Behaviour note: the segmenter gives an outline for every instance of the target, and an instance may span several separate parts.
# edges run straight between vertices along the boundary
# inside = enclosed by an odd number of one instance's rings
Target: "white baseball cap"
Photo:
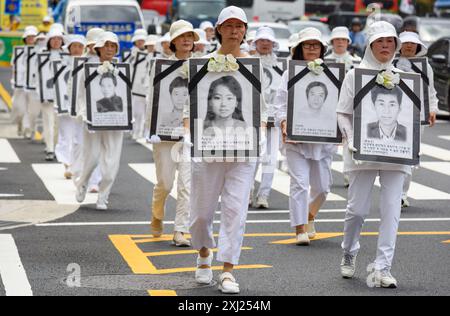
[[[210,42],[207,39],[207,37],[206,32],[202,29],[199,28],[194,30],[197,34],[199,36],[199,40],[195,42],[195,44],[206,45],[210,46]]]
[[[157,44],[159,37],[156,35],[150,35],[146,38],[145,45],[146,46],[155,46]]]
[[[146,40],[148,35],[147,31],[144,29],[139,29],[135,30],[135,31],[131,41],[133,43],[140,40]]]
[[[170,30],[170,43],[178,37],[186,33],[193,33],[194,35],[194,41],[199,41],[200,39],[199,35],[194,30],[193,26],[190,22],[183,20],[178,20],[171,25]]]
[[[209,21],[205,21],[201,23],[199,27],[201,29],[205,31],[210,28],[214,29],[214,25]]]
[[[99,28],[90,28],[86,35],[87,45],[92,45],[97,43],[101,36],[105,31],[103,29]]]
[[[252,50],[256,49],[256,42],[259,40],[268,40],[272,42],[273,44],[273,48],[276,52],[279,48],[279,44],[275,37],[275,34],[272,28],[265,26],[261,26],[257,31],[254,39],[251,46]]]
[[[350,35],[349,29],[346,27],[342,26],[340,27],[335,27],[332,31],[331,36],[329,41],[330,45],[334,39],[347,39],[351,45],[352,41]]]
[[[420,38],[418,34],[414,32],[402,32],[399,37],[402,44],[405,43],[414,43],[420,45],[421,49],[420,50],[417,54],[418,57],[424,56],[427,54],[428,50],[427,46],[420,40]]]
[[[298,33],[297,39],[294,43],[293,41],[292,51],[296,49],[300,44],[307,41],[314,40],[319,41],[326,50],[327,46],[327,43],[322,39],[322,35],[321,31],[313,27],[309,27],[304,29]]]
[[[95,45],[94,48],[101,48],[105,46],[106,42],[111,42],[116,44],[117,46],[117,52],[121,51],[120,50],[120,45],[118,36],[112,32],[106,31],[100,36],[100,38]]]
[[[401,43],[396,30],[394,26],[390,23],[385,21],[379,21],[372,23],[367,30],[367,46],[370,46],[372,43],[381,38],[392,37],[394,37],[396,41],[397,45],[397,53],[401,48]]]
[[[24,31],[24,33],[22,37],[24,39],[28,37],[29,36],[37,36],[38,34],[38,29],[34,26],[27,26]]]
[[[217,25],[221,25],[226,21],[232,19],[237,19],[246,24],[248,23],[248,20],[246,15],[243,9],[240,8],[235,6],[231,6],[224,8],[221,12],[218,18]]]

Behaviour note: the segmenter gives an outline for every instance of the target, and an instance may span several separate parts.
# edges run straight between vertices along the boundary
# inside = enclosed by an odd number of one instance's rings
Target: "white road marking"
[[[422,155],[426,155],[440,160],[446,161],[450,161],[450,150],[448,150],[438,147],[422,143],[421,146],[421,151]]]
[[[268,214],[288,214],[291,212],[288,210],[271,210],[273,211],[267,210],[259,210],[257,211],[248,211],[248,214],[255,215],[253,214],[259,215],[259,214],[263,215]],[[324,210],[320,210],[319,214],[330,213],[345,213],[346,211],[346,209],[322,209]],[[217,214],[221,214],[221,212],[219,211],[215,213]]]
[[[157,181],[155,164],[154,163],[150,163],[146,164],[141,163],[139,164],[128,164],[131,168],[145,179],[155,185],[156,185]],[[174,183],[174,187],[169,195],[175,199],[177,199],[177,192],[176,188],[177,178],[177,173],[175,179]]]
[[[2,234],[0,237],[0,274],[4,287],[7,296],[33,296],[32,290],[22,263],[14,240],[11,234]]]
[[[450,136],[438,136],[438,138],[445,140],[450,141]]]
[[[150,225],[151,222],[147,221],[138,221],[134,222],[84,222],[62,223],[50,223],[36,224],[35,227],[71,227],[94,226],[127,226]],[[401,218],[400,221],[403,222],[450,222],[450,218]],[[290,223],[290,220],[249,220],[245,222],[248,224],[267,224],[286,223]],[[314,221],[317,223],[343,223],[346,219],[318,219]],[[378,218],[368,219],[367,218],[366,222],[379,222],[382,220]],[[174,225],[174,221],[164,221],[164,224],[169,225]],[[219,224],[221,221],[214,221],[214,224]]]
[[[72,180],[66,180],[64,177],[64,172],[65,170],[63,164],[33,164],[32,167],[33,169],[43,182],[48,191],[51,193],[55,200],[58,204],[75,205],[79,204],[76,200],[75,196],[76,194],[76,188]],[[97,194],[93,194],[87,193],[85,201],[81,204],[95,204],[97,200]]]
[[[5,171],[9,169],[6,168],[0,168],[0,171]]]
[[[22,197],[25,195],[21,194],[0,194],[0,198],[13,197]]]
[[[0,154],[1,152],[0,159],[0,163],[19,163],[21,162],[14,150],[7,139],[0,139]]]
[[[420,168],[424,168],[435,172],[443,174],[447,176],[450,176],[450,162],[421,162],[420,164]]]

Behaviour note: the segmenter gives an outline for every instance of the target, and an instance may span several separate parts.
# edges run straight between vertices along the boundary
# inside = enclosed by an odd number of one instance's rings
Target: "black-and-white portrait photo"
[[[123,75],[121,75],[110,72],[99,74],[96,69],[102,64],[92,63],[86,63],[84,66],[87,85],[86,87],[88,128],[92,130],[131,130],[132,126],[132,111],[130,72],[130,64],[115,64],[116,69]]]
[[[193,151],[194,157],[225,159],[256,158],[259,153],[260,100],[260,94],[252,83],[260,80],[260,67],[258,59],[240,59],[247,71],[223,72],[207,72],[190,94],[191,116],[190,120],[194,146]],[[208,63],[208,59],[191,59],[190,64],[190,80],[192,80],[204,65]]]
[[[68,91],[68,83],[71,73],[69,65],[69,58],[65,57],[63,60],[53,61],[53,72],[55,87],[55,105],[58,109],[58,113],[61,114],[69,113],[70,109],[70,105]]]
[[[275,99],[277,89],[280,87],[283,72],[280,72],[281,68],[275,67],[271,68],[267,67],[263,67],[263,77],[261,82],[262,86],[262,90],[264,94],[265,100],[267,104],[273,104]]]
[[[35,90],[36,88],[37,74],[37,54],[35,48],[35,46],[27,46],[26,49],[27,60],[26,61],[26,86],[27,90]]]
[[[52,64],[50,61],[50,53],[38,53],[38,69],[39,89],[39,93],[41,102],[53,102],[55,98],[54,83],[54,77],[53,73]]]
[[[342,136],[338,127],[336,110],[337,102],[339,97],[340,87],[339,83],[343,81],[345,74],[345,68],[343,64],[334,63],[332,64],[326,64],[330,72],[323,72],[318,75],[309,71],[305,62],[301,61],[290,61],[289,66],[289,76],[290,80],[299,80],[289,89],[288,98],[288,120],[287,125],[288,139],[291,141],[318,143],[333,143],[338,144],[342,142]]]
[[[394,61],[394,65],[399,69],[405,72],[410,72],[417,73],[421,75],[421,87],[420,91],[421,107],[421,113],[420,113],[422,125],[429,125],[430,111],[430,107],[429,82],[430,78],[428,78],[427,69],[427,64],[428,62],[426,57],[410,58],[412,59],[403,58],[399,57]]]
[[[73,62],[71,76],[72,74],[72,82],[70,102],[71,102],[70,106],[70,110],[71,116],[75,117],[77,115],[76,111],[77,105],[76,106],[77,101],[78,91],[80,84],[83,84],[80,81],[80,76],[84,70],[84,64],[87,62],[88,58],[86,57],[74,57]]]
[[[151,135],[158,135],[162,140],[169,141],[179,141],[184,134],[183,119],[183,110],[189,103],[188,79],[183,76],[182,72],[182,65],[176,68],[169,68],[177,62],[165,59],[157,59],[154,65],[155,69],[155,76],[160,79],[154,84],[154,89],[152,109]]]
[[[14,83],[14,87],[17,88],[24,88],[26,85],[26,48],[23,46],[16,46],[14,47],[13,58],[13,63]]]
[[[420,75],[400,73],[401,79],[406,86],[397,85],[392,89],[388,89],[373,82],[369,92],[361,98],[360,104],[355,104],[354,125],[354,145],[359,151],[353,155],[355,159],[363,161],[371,161],[413,165],[417,164],[420,142],[420,100],[415,91],[419,91],[420,83]],[[364,87],[369,84],[372,79],[377,76],[378,71],[363,69],[356,69],[356,77],[355,81],[357,94]]]

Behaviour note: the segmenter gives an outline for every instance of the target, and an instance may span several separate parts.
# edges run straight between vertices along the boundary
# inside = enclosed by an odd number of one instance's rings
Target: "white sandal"
[[[211,284],[211,283],[213,279],[213,272],[211,268],[212,263],[213,259],[213,253],[210,249],[209,254],[208,258],[203,258],[199,255],[198,254],[197,261],[197,268],[195,274],[196,283],[204,285],[207,284]],[[199,267],[203,265],[206,265],[210,267],[208,268],[201,268]]]
[[[240,292],[239,285],[236,281],[232,274],[228,272],[227,272],[220,274],[219,283],[219,289],[222,293],[227,294],[239,294]]]

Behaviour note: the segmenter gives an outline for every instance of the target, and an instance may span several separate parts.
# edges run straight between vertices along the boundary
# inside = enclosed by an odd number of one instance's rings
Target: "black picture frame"
[[[419,155],[421,138],[420,129],[420,109],[421,107],[420,98],[416,95],[420,88],[420,75],[411,73],[399,73],[401,80],[411,90],[407,93],[402,87],[401,120],[397,120],[400,128],[395,129],[399,131],[404,130],[405,140],[386,141],[380,138],[376,139],[371,134],[370,130],[372,126],[370,112],[376,112],[372,109],[373,102],[369,94],[376,86],[368,91],[366,95],[362,96],[360,101],[356,98],[354,104],[354,113],[353,117],[354,131],[354,146],[358,151],[352,155],[354,160],[387,163],[413,166],[419,164],[420,159]],[[380,73],[376,70],[357,68],[355,71],[355,96],[372,80]],[[400,153],[404,153],[404,157],[400,157]],[[387,153],[382,155],[382,151]],[[371,148],[373,153],[369,152]],[[407,94],[411,92],[411,96]],[[368,102],[369,106],[365,106]]]
[[[58,114],[68,114],[71,110],[70,100],[68,94],[68,81],[71,74],[71,69],[69,65],[68,55],[66,60],[57,60],[52,62],[54,79],[55,97],[55,108],[57,108]]]
[[[191,154],[192,158],[208,161],[230,161],[234,162],[255,161],[259,158],[260,152],[259,141],[260,143],[261,111],[261,93],[260,89],[261,83],[261,64],[259,58],[237,58],[241,64],[239,71],[231,72],[204,72],[210,59],[204,58],[194,58],[189,60],[190,92],[190,127],[193,146],[191,149]],[[246,106],[242,99],[242,113],[247,113],[247,116],[251,115],[251,119],[245,122],[250,122],[251,126],[246,127],[251,130],[251,135],[250,148],[229,150],[225,149],[222,142],[222,149],[205,149],[198,144],[203,141],[203,124],[207,114],[209,88],[214,81],[227,76],[234,77],[241,86],[245,83],[245,88],[242,88],[243,95],[249,100]],[[193,86],[192,81],[197,81],[199,75],[202,78]],[[201,96],[206,94],[205,100],[199,101]],[[200,109],[200,101],[203,105]],[[201,118],[199,112],[203,112]],[[241,68],[243,65],[245,69]],[[247,144],[247,137],[245,141]]]
[[[13,53],[13,64],[14,84],[14,88],[21,89],[25,88],[26,84],[26,47],[24,46],[14,46]],[[19,76],[19,74],[25,74],[25,76]]]
[[[32,91],[36,90],[37,64],[37,56],[36,47],[34,46],[27,46],[26,49],[27,60],[26,61],[26,89]]]
[[[55,94],[53,72],[53,68],[52,63],[50,60],[50,52],[46,52],[38,53],[37,57],[38,63],[39,94],[41,102],[54,102],[55,98]],[[59,52],[60,59],[66,58],[70,54],[66,53]]]
[[[123,50],[121,54],[121,63],[129,63],[130,61],[130,57],[131,59],[132,54],[131,50],[127,49],[129,50]]]
[[[134,59],[133,57],[132,64],[132,94],[136,96],[142,97],[146,97],[147,96],[141,92],[143,91],[137,91],[136,83],[140,80],[144,80],[146,76],[150,75],[147,72],[148,57],[148,53],[140,52],[139,51]]]
[[[78,86],[83,83],[80,82],[80,75],[81,73],[84,69],[84,64],[88,61],[88,57],[76,57],[73,59],[72,70],[72,86],[70,102],[71,102],[70,107],[70,113],[72,117],[76,117],[77,115],[76,109],[77,107]]]
[[[306,61],[299,61],[289,60],[289,81],[293,80],[298,75],[302,73],[305,75],[288,89],[287,122],[287,140],[291,142],[334,144],[342,144],[342,134],[338,126],[336,109],[338,100],[340,93],[340,85],[343,81],[345,77],[345,65],[341,63],[323,63],[331,71],[328,73],[324,71],[322,74],[318,75],[307,73],[308,66]],[[312,112],[310,113],[301,110],[307,98],[307,91],[309,84],[316,83],[320,83],[326,87],[327,91],[327,95],[322,106],[325,106],[330,110],[322,112],[324,121],[316,122],[318,126],[313,128],[306,126],[310,123],[318,116]],[[336,125],[332,128],[321,125],[325,120],[332,124]],[[332,75],[334,78],[329,79]]]
[[[118,86],[120,82],[120,87],[115,90],[115,94],[119,90],[120,94],[115,96],[121,100],[122,111],[98,111],[98,104],[103,98],[99,100],[98,95],[100,90],[100,80],[101,76],[97,71],[98,67],[102,65],[101,63],[92,63],[88,62],[84,64],[86,92],[86,105],[88,130],[97,131],[127,131],[132,130],[132,103],[131,84],[130,80],[131,76],[130,64],[126,63],[121,63],[113,64],[119,71],[120,75],[116,75],[117,85]],[[95,106],[92,101],[94,97],[97,97]],[[111,112],[116,112],[116,116]],[[124,98],[126,103],[124,104]],[[102,122],[103,120],[107,122]]]

